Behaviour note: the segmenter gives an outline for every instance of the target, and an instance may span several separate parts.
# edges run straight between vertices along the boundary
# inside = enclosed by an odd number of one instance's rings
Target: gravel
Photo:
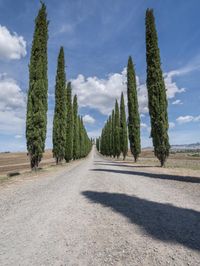
[[[173,174],[173,170],[153,167],[143,167],[110,160],[103,158],[93,149],[88,158],[71,164],[56,171],[52,170],[37,177],[33,177],[0,186],[0,265],[82,265],[112,265],[116,266],[127,265],[200,265],[200,174],[196,172],[195,177],[192,172],[186,177],[177,174]]]

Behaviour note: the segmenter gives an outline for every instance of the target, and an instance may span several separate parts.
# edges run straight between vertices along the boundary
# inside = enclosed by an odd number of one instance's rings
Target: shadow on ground
[[[160,168],[159,166],[151,165],[135,165],[120,163],[108,162],[110,163],[101,163],[97,162],[99,163],[94,163],[94,165],[101,165],[105,166],[103,165],[112,166],[123,167],[130,168],[128,167],[133,168],[151,168],[155,167],[153,168],[157,167],[155,168],[159,167]]]
[[[200,178],[196,177],[186,176],[180,176],[174,175],[160,174],[145,172],[135,171],[123,170],[111,169],[101,168],[97,168],[95,169],[91,169],[91,171],[102,172],[107,172],[121,174],[135,175],[140,176],[156,179],[168,180],[184,182],[195,183],[199,183],[200,185]]]
[[[186,209],[177,207],[167,204],[159,203],[124,194],[102,192],[90,191],[85,191],[81,193],[92,202],[101,204],[105,207],[110,207],[113,211],[118,213],[128,218],[131,223],[136,224],[143,228],[148,234],[155,238],[165,242],[178,243],[192,249],[196,250],[200,250],[200,212],[195,211],[190,209]]]

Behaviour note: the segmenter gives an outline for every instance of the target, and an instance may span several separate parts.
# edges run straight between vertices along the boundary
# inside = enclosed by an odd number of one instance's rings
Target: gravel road
[[[72,164],[59,170],[46,173],[37,178],[34,177],[0,186],[0,265],[62,265],[73,266],[78,265],[85,266],[112,265],[116,266],[133,265],[189,265],[193,266],[200,265],[200,174],[182,176],[173,174],[173,170],[163,169],[153,167],[134,165],[102,158],[94,148],[88,158]]]

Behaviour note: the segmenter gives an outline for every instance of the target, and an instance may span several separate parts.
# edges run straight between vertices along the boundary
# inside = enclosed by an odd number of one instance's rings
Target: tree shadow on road
[[[116,163],[110,162],[108,163],[94,163],[94,165],[103,165],[112,166],[123,167],[130,168],[128,167],[133,168],[151,168],[155,167],[153,168],[157,167],[155,168],[159,167],[160,169],[160,166],[148,165],[133,165],[121,163]]]
[[[98,169],[91,169],[91,171],[103,172],[107,172],[121,174],[134,175],[146,177],[156,179],[168,180],[184,182],[195,183],[200,183],[200,178],[196,177],[186,176],[170,175],[164,174],[159,174],[146,172],[134,171],[123,170],[111,169],[100,168]]]
[[[92,202],[101,204],[105,207],[110,207],[113,211],[122,215],[128,218],[131,223],[136,224],[143,228],[144,231],[153,237],[160,240],[165,242],[178,243],[192,249],[196,250],[200,250],[200,212],[191,209],[187,209],[176,207],[172,205],[160,203],[155,202],[124,194],[90,191],[85,191],[81,193]]]

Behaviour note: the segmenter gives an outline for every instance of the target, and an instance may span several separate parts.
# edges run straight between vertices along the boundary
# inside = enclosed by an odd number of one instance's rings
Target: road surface
[[[52,171],[37,178],[30,178],[4,185],[0,187],[0,265],[65,265],[69,266],[82,265],[112,265],[116,266],[133,265],[200,265],[200,178],[193,176],[178,176],[166,174],[166,169],[136,166],[103,158],[93,149],[88,158],[72,164],[57,171]]]

